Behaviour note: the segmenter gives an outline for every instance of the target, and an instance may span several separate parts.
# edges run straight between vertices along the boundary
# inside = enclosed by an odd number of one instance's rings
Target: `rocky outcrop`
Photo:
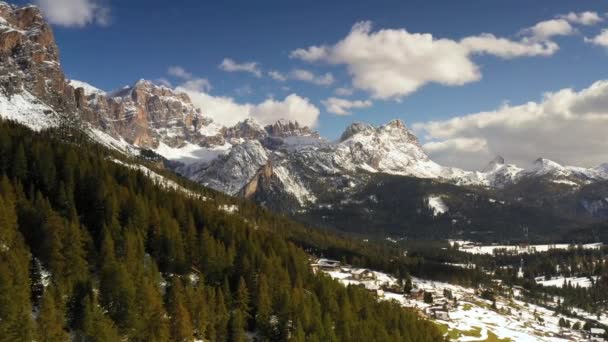
[[[272,181],[273,171],[272,163],[269,161],[263,166],[262,166],[249,182],[239,191],[239,196],[246,198],[250,198],[261,191],[260,187],[268,188],[268,183]]]
[[[76,113],[76,106],[73,88],[66,84],[64,75],[59,62],[59,52],[51,28],[45,21],[39,9],[33,6],[21,7],[16,7],[0,1],[0,90],[3,96],[9,97],[22,94],[26,92],[36,97],[43,103],[54,109],[57,113],[72,114]]]
[[[49,109],[35,115],[55,115],[87,123],[118,140],[124,140],[128,143],[143,148],[157,148],[161,142],[172,147],[179,147],[186,142],[197,143],[204,143],[210,139],[199,131],[202,127],[211,123],[191,102],[186,94],[176,92],[171,89],[142,80],[131,86],[109,94],[99,91],[91,91],[91,87],[79,82],[67,83],[59,59],[59,51],[55,41],[51,27],[45,21],[40,10],[36,6],[18,7],[0,1],[0,96],[4,96],[10,104],[13,96],[20,96],[28,102],[24,109],[44,107]],[[36,119],[22,117],[21,121],[28,123]],[[0,113],[8,117],[15,117],[8,113]],[[54,120],[54,124],[60,124],[60,120]]]
[[[309,128],[305,126],[300,126],[298,122],[296,121],[278,120],[277,122],[271,125],[266,126],[265,129],[269,136],[276,137],[304,136],[308,136],[319,137],[318,133],[314,132]]]
[[[140,80],[132,86],[124,88],[108,95],[92,94],[87,97],[87,111],[92,114],[86,116],[95,125],[101,127],[108,133],[122,138],[132,144],[145,148],[156,148],[161,143],[174,147],[179,147],[187,141],[197,143],[203,140],[203,136],[199,131],[203,125],[208,124],[212,121],[203,116],[200,110],[193,105],[186,94],[176,92],[169,88],[156,85],[150,81]]]

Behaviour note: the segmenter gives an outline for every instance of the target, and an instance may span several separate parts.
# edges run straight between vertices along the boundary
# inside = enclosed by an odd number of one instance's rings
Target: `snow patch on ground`
[[[437,216],[441,214],[443,214],[449,211],[449,209],[445,203],[440,196],[432,195],[427,198],[429,208],[434,211],[433,212],[435,216]]]
[[[158,185],[167,189],[177,190],[186,194],[190,196],[196,196],[195,193],[185,188],[173,181],[168,179],[161,175],[157,173],[142,165],[136,164],[129,164],[121,161],[117,159],[110,159],[115,163],[135,170],[139,170]],[[207,200],[203,196],[202,200]]]
[[[238,206],[236,205],[231,205],[225,204],[219,206],[218,209],[226,212],[230,214],[232,214],[238,212]]]
[[[560,315],[549,309],[524,302],[517,297],[517,290],[514,298],[497,297],[496,304],[496,309],[492,309],[492,303],[478,296],[473,289],[450,284],[417,278],[412,278],[413,288],[432,293],[435,303],[449,303],[453,305],[454,301],[443,297],[444,290],[448,290],[456,300],[456,306],[448,310],[449,320],[433,319],[436,323],[447,328],[450,334],[456,335],[455,341],[486,341],[492,336],[513,341],[587,341],[586,337],[582,332],[569,329],[563,329],[559,327],[559,321],[561,317],[572,323],[578,322],[583,325],[584,321]],[[339,270],[322,271],[346,286],[351,285],[362,286],[369,290],[395,285],[397,281],[394,277],[380,272],[374,272],[376,279],[361,281],[353,279],[352,274],[353,269],[347,266],[342,266]],[[426,316],[427,310],[431,305],[426,303],[420,298],[412,297],[397,293],[387,291],[379,292],[379,300],[392,300],[403,306],[417,311],[421,315]],[[606,318],[602,315],[601,322]]]
[[[570,283],[569,284],[574,287],[588,288],[592,286],[593,282],[597,281],[600,278],[596,276],[590,277],[566,277],[560,276],[562,277],[554,277],[549,280],[546,280],[542,277],[536,280],[536,283],[548,287],[552,287],[550,286],[561,288],[566,284]]]
[[[551,249],[565,249],[581,247],[584,249],[601,249],[604,243],[594,243],[581,245],[565,244],[546,244],[522,246],[516,245],[478,245],[469,241],[449,240],[450,245],[453,246],[457,244],[460,251],[472,254],[485,254],[492,255],[498,252],[504,252],[512,254],[523,254],[527,253],[529,254],[545,252]]]

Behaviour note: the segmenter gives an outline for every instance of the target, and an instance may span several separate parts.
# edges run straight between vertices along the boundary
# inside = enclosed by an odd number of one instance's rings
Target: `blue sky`
[[[504,1],[492,0],[464,1],[291,1],[211,1],[111,0],[98,2],[94,0],[34,0],[49,14],[60,49],[62,63],[68,77],[88,82],[105,90],[112,90],[142,78],[154,80],[166,79],[176,88],[189,80],[206,79],[212,87],[198,87],[206,96],[229,97],[236,104],[258,104],[270,98],[281,101],[289,94],[296,94],[320,111],[315,127],[324,137],[337,138],[349,122],[360,121],[381,124],[398,117],[410,125],[464,116],[473,113],[496,110],[507,104],[514,107],[529,101],[543,102],[542,94],[570,87],[579,92],[599,80],[607,79],[607,47],[589,42],[608,26],[608,2],[593,0]],[[548,49],[550,43],[559,46],[555,51],[535,54],[531,52],[508,58],[485,47],[464,53],[467,60],[454,62],[448,57],[438,62],[459,68],[464,62],[473,64],[478,75],[462,75],[448,81],[441,75],[424,81],[428,65],[408,64],[419,83],[412,91],[403,91],[399,83],[378,89],[376,84],[386,80],[382,76],[378,82],[368,81],[372,71],[364,69],[367,63],[354,61],[334,46],[351,34],[351,26],[368,20],[373,26],[361,34],[370,39],[381,30],[404,31],[409,34],[430,33],[436,39],[447,39],[454,42],[488,33],[528,47],[535,43]],[[559,19],[569,23],[571,31],[539,38],[524,30],[544,21]],[[417,125],[424,143],[481,138],[468,131],[451,136],[444,132],[434,132],[428,126]],[[352,108],[348,116],[328,112],[325,101],[332,97],[359,104],[361,108]],[[293,50],[325,45],[333,52],[314,60],[294,57]],[[228,72],[218,67],[226,57],[241,65],[252,61],[261,77],[252,72]],[[334,82],[296,80],[289,76],[295,69],[303,69],[320,77],[330,72]],[[577,164],[592,164],[604,159],[602,154],[587,160],[575,160],[558,153],[558,146],[549,146],[559,161]],[[600,19],[589,24],[559,16],[585,12],[595,12]],[[505,145],[486,140],[487,150],[483,156],[510,151],[499,151]],[[188,73],[187,78],[168,75],[169,67],[179,67]],[[267,73],[274,69],[291,79],[283,82],[273,80]],[[440,157],[445,152],[464,147],[428,146]],[[395,73],[406,73],[398,62],[382,68],[396,68]],[[336,94],[336,88],[353,89],[352,95]],[[384,49],[385,44],[366,46],[373,50]],[[398,41],[393,48],[396,52],[405,47]],[[474,159],[467,166],[477,165],[482,159]],[[516,161],[524,160],[527,156],[515,156]],[[74,5],[75,11],[63,10]],[[434,56],[446,50],[437,50]]]

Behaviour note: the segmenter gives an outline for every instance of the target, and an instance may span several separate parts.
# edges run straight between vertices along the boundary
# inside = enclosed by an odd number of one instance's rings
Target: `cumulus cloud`
[[[35,4],[40,7],[49,22],[56,25],[67,27],[83,27],[89,24],[97,24],[103,26],[110,24],[110,9],[99,1],[95,0],[35,0]]]
[[[372,107],[372,102],[368,100],[355,100],[353,101],[345,99],[332,97],[322,101],[322,103],[328,112],[338,115],[350,115],[352,109]]]
[[[333,45],[312,46],[304,49],[298,49],[291,52],[290,57],[308,62],[323,62],[336,65],[345,65],[352,78],[353,87],[370,92],[374,98],[384,99],[405,97],[428,83],[436,83],[453,87],[480,80],[481,76],[478,66],[471,60],[474,54],[488,54],[506,58],[534,56],[550,56],[559,49],[557,44],[546,39],[566,31],[559,31],[551,25],[544,24],[518,41],[498,37],[488,34],[466,37],[459,41],[455,40],[435,37],[427,33],[411,33],[404,29],[384,29],[373,31],[371,22],[364,21],[355,24],[345,38]]]
[[[262,76],[262,73],[257,62],[249,62],[239,63],[229,58],[224,58],[222,62],[219,66],[220,69],[229,72],[247,72],[252,74],[259,78]]]
[[[195,92],[207,92],[211,90],[212,86],[209,80],[205,78],[196,77],[181,66],[172,66],[168,68],[167,73],[169,75],[180,80],[180,87]],[[163,78],[161,78],[159,83],[164,84],[162,83],[171,85],[171,82]]]
[[[608,29],[603,29],[600,34],[599,34],[592,38],[585,38],[585,41],[592,44],[604,47],[608,47]]]
[[[551,38],[555,36],[561,36],[570,35],[576,32],[574,28],[570,24],[567,20],[563,19],[552,19],[550,20],[542,21],[531,27],[524,29],[521,33],[530,37],[526,38],[534,42],[541,42],[546,41]]]
[[[521,165],[526,165],[540,156],[566,164],[590,167],[608,162],[608,141],[605,134],[608,129],[608,79],[594,83],[589,87],[578,91],[568,88],[545,94],[541,101],[512,106],[507,104],[495,110],[465,115],[442,121],[435,121],[414,124],[413,128],[428,141],[424,146],[438,162],[466,168],[480,169],[497,154],[503,155],[508,161]]]
[[[272,99],[268,99],[263,102],[252,107],[250,115],[259,122],[263,124],[272,124],[280,119],[284,119],[297,121],[301,124],[311,127],[315,127],[317,125],[318,117],[320,113],[319,109],[311,103],[308,99],[295,94],[290,94],[281,101],[279,101]]]
[[[252,118],[264,125],[273,123],[280,119],[285,119],[298,122],[309,127],[315,127],[320,113],[319,109],[307,99],[296,94],[290,94],[282,100],[268,99],[258,104],[246,103],[239,103],[233,97],[210,95],[209,91],[211,87],[210,83],[204,78],[195,77],[184,69],[173,68],[173,76],[181,78],[182,82],[175,90],[186,93],[191,99],[194,105],[200,108],[206,116],[210,117],[216,122],[228,126],[233,125],[248,118]]]
[[[571,12],[567,14],[558,17],[568,21],[575,24],[584,25],[589,26],[597,24],[604,20],[599,16],[597,12],[585,11],[587,12],[574,13],[576,12]]]

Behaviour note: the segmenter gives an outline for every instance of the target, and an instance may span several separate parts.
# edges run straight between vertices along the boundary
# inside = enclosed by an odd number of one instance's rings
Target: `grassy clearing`
[[[473,327],[473,329],[469,330],[450,329],[448,325],[439,323],[435,323],[437,324],[439,330],[451,340],[456,340],[463,336],[470,337],[481,337],[481,327]]]
[[[488,338],[481,342],[512,342],[514,341],[509,338],[500,339],[502,338],[500,338],[495,334],[490,331],[488,331]]]

